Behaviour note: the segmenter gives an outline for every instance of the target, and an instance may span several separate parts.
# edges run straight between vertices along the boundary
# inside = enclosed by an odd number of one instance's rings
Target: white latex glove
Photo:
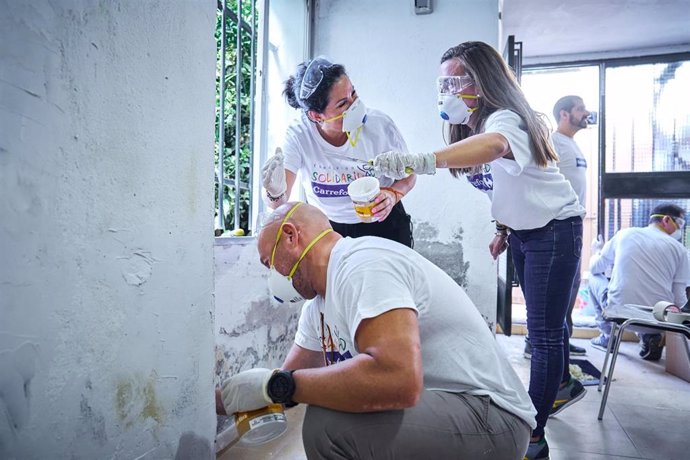
[[[272,197],[277,198],[285,192],[287,188],[284,164],[284,157],[281,148],[277,147],[274,156],[271,157],[262,168],[262,183],[268,194]]]
[[[223,403],[227,414],[231,414],[259,409],[273,403],[267,393],[267,383],[274,371],[269,369],[261,368],[256,368],[238,373],[224,382],[222,386],[221,392]]]
[[[434,153],[423,153],[417,154],[391,151],[377,155],[374,161],[374,168],[377,176],[387,176],[396,180],[403,179],[408,176],[411,171],[417,174],[435,174],[436,170],[436,158]]]
[[[591,246],[591,252],[592,254],[596,254],[600,252],[604,245],[603,236],[598,234],[597,238],[592,241]]]

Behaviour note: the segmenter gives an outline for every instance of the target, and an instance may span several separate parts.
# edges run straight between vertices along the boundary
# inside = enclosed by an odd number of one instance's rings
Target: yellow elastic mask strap
[[[331,122],[344,117],[344,113],[346,112],[344,112],[334,117],[328,119],[324,119],[323,122]]]
[[[357,143],[358,137],[360,133],[362,126],[361,126],[359,127],[358,127],[354,137],[355,138],[351,137],[351,132],[346,132],[349,142],[352,147],[355,147],[356,143]]]
[[[679,225],[676,222],[674,217],[669,215],[659,214],[653,214],[649,217],[659,217],[663,219],[663,217],[670,217],[676,229],[680,229]]]
[[[274,244],[270,261],[270,268],[274,268],[274,260],[276,249],[277,249],[277,245],[281,237],[283,225],[284,226],[290,216],[294,213],[297,208],[303,204],[302,202],[299,202],[288,212],[281,223],[277,233],[276,240]]]
[[[288,275],[288,279],[291,279],[295,272],[299,264],[306,255],[311,248],[321,239],[327,234],[333,231],[332,227],[323,231],[307,245],[300,256],[296,262],[293,266]]]
[[[476,100],[480,99],[480,95],[469,95],[457,94],[456,96],[461,99],[471,99]],[[479,109],[478,108],[478,107],[469,108],[468,106],[468,113],[472,113]]]

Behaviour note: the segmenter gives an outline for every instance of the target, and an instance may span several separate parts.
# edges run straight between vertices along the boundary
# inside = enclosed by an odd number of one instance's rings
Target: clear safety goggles
[[[474,83],[471,77],[467,75],[461,76],[442,76],[437,78],[437,91],[439,95],[447,95],[457,94],[467,87]]]
[[[685,219],[678,217],[668,215],[658,214],[653,214],[649,217],[662,217],[662,218],[667,216],[671,218],[678,227],[679,229],[684,227],[686,222]]]
[[[329,68],[333,65],[325,56],[318,56],[309,63],[303,77],[300,89],[299,96],[302,101],[310,97],[318,88],[324,77],[323,68]]]

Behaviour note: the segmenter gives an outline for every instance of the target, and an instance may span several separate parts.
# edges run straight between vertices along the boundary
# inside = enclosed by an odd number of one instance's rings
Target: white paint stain
[[[139,251],[137,252],[133,252],[131,256],[119,258],[123,261],[122,275],[128,285],[139,286],[147,282],[151,275],[154,261],[149,252]]]

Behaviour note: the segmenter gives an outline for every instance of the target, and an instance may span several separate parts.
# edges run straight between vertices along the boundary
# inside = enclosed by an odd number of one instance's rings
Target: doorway
[[[553,114],[553,107],[557,100],[566,95],[575,95],[581,97],[589,111],[599,113],[599,65],[585,65],[540,69],[522,69],[521,86],[532,108],[542,114],[553,132],[557,128],[557,122]],[[581,284],[573,313],[573,321],[576,328],[595,328],[594,311],[589,303],[586,282],[587,262],[590,256],[590,243],[597,236],[597,225],[599,177],[599,131],[598,122],[578,132],[574,137],[587,162],[587,182],[585,206],[587,213],[583,221],[583,242]],[[514,288],[512,293],[513,307],[512,320],[517,333],[526,323],[526,316],[522,291],[518,288]]]

